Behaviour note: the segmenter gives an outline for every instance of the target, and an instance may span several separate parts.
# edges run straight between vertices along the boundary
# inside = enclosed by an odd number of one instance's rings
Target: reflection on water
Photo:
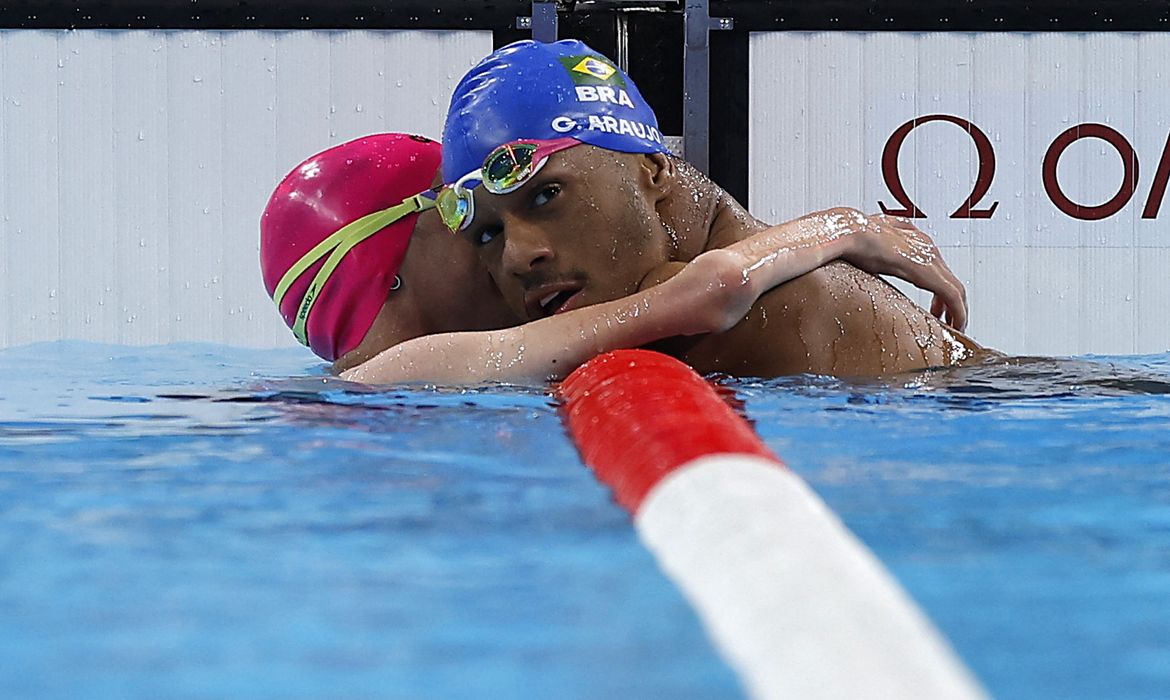
[[[738,391],[785,390],[809,396],[852,391],[867,395],[873,400],[905,398],[920,394],[930,394],[940,401],[958,407],[980,405],[978,399],[1013,399],[1170,394],[1170,354],[1145,356],[1073,358],[1019,357],[997,357],[975,365],[921,370],[896,377],[870,380],[862,378],[841,379],[822,376],[796,376],[762,380],[719,376],[714,378],[721,385]]]
[[[977,366],[928,370],[903,385],[909,389],[939,390],[955,394],[983,397],[1024,398],[1049,398],[1063,396],[1121,396],[1133,394],[1170,394],[1170,367],[1163,356],[1151,356],[1147,358],[1131,358],[1061,359],[1033,357],[998,358]]]

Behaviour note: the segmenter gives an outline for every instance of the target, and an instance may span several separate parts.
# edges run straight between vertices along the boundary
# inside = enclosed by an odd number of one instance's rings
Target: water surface
[[[302,350],[257,351],[199,344],[136,348],[80,343],[51,343],[0,350],[0,691],[5,697],[398,697],[739,698],[738,682],[712,649],[692,611],[637,541],[628,519],[580,463],[545,387],[371,388],[335,381]],[[850,382],[818,377],[723,380],[768,444],[808,481],[906,586],[996,698],[1164,698],[1170,695],[1170,355],[1016,361],[973,368],[919,373],[884,382]]]

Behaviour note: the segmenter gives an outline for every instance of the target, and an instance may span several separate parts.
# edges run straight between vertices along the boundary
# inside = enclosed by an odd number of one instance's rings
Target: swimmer
[[[547,44],[523,40],[492,53],[464,77],[453,94],[444,131],[444,191],[439,208],[447,224],[475,247],[511,309],[528,322],[651,290],[685,268],[686,263],[721,249],[738,251],[766,266],[773,256],[751,243],[763,231],[792,242],[814,233],[827,238],[888,229],[896,230],[913,240],[900,266],[930,265],[939,253],[906,219],[866,215],[849,208],[830,209],[771,229],[753,217],[722,189],[666,149],[655,116],[632,81],[608,59],[576,40]],[[673,339],[658,346],[703,372],[719,371],[748,377],[813,373],[843,376],[884,376],[919,368],[954,365],[975,359],[983,349],[960,331],[966,325],[965,304],[949,310],[937,296],[930,315],[873,273],[905,276],[900,268],[860,270],[844,259],[818,267],[764,294],[741,322],[725,332]],[[743,269],[748,280],[758,271],[749,264]]]
[[[640,346],[663,338],[724,331],[737,323],[764,290],[840,256],[875,272],[890,272],[939,295],[950,314],[966,314],[962,286],[940,258],[909,262],[911,252],[934,246],[920,231],[889,226],[830,233],[819,229],[769,229],[741,243],[700,256],[660,286],[619,299],[524,324],[508,307],[488,272],[479,264],[476,246],[447,230],[434,209],[440,162],[440,144],[422,137],[403,134],[378,134],[350,141],[311,157],[292,170],[274,190],[261,219],[261,266],[264,285],[293,333],[345,379],[372,383],[423,382],[456,384],[489,381],[533,381],[561,377],[592,356],[615,348]]]

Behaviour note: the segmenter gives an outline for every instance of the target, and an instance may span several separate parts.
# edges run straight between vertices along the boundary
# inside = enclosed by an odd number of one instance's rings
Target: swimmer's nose
[[[524,224],[513,224],[506,228],[502,261],[506,273],[518,276],[523,276],[550,262],[555,256],[547,236],[537,227]]]

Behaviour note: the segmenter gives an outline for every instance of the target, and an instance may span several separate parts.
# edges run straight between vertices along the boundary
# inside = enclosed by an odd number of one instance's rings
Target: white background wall
[[[491,33],[312,31],[280,32],[0,31],[0,347],[63,337],[142,345],[192,339],[261,347],[294,343],[264,292],[257,271],[258,216],[278,178],[311,153],[367,133],[397,129],[439,136],[449,90],[468,67],[491,50]],[[1139,218],[1170,129],[1170,35],[1156,34],[787,33],[752,35],[751,208],[772,222],[841,203],[876,212],[879,201],[894,204],[880,171],[882,148],[896,127],[917,116],[944,113],[968,119],[991,137],[999,166],[986,201],[1001,203],[990,220],[949,219],[948,214],[968,195],[977,170],[976,150],[962,129],[942,122],[926,124],[908,136],[899,163],[909,196],[929,215],[917,223],[933,234],[972,296],[972,335],[987,344],[1015,353],[1055,354],[1165,352],[1170,341],[1170,201],[1153,220]],[[1105,123],[1123,134],[1136,149],[1141,169],[1134,198],[1118,214],[1100,221],[1080,221],[1060,212],[1045,194],[1040,167],[1047,147],[1060,132],[1083,121]],[[1116,193],[1123,172],[1120,157],[1100,140],[1087,139],[1070,146],[1057,170],[1063,190],[1075,201],[1097,205]]]
[[[491,32],[259,31],[14,31],[0,31],[0,318],[0,347],[63,338],[134,344],[195,340],[250,346],[296,345],[262,288],[258,263],[258,218],[279,178],[303,159],[336,143],[378,131],[405,131],[440,137],[447,99],[461,74],[491,50]]]
[[[902,181],[912,199],[928,216],[915,222],[934,236],[949,263],[968,287],[972,308],[971,334],[986,344],[1017,354],[1159,353],[1170,350],[1170,201],[1164,203],[1156,220],[1140,218],[1170,129],[1170,34],[1102,34],[818,33],[755,33],[751,39],[751,210],[765,220],[778,221],[837,204],[878,212],[878,201],[895,204],[881,173],[881,155],[888,138],[902,123],[925,115],[945,113],[968,119],[991,138],[998,165],[985,204],[1000,202],[991,220],[948,219],[971,191],[979,165],[974,145],[962,128],[941,121],[923,125],[909,134],[899,159]],[[1049,145],[1062,131],[1084,122],[1105,123],[1125,136],[1136,152],[1141,170],[1133,199],[1113,217],[1083,222],[1058,210],[1044,190],[1041,165]],[[1069,147],[1056,170],[1063,191],[1074,201],[1088,206],[1104,203],[1117,192],[1123,177],[1122,160],[1114,149],[1098,139],[1084,139]]]

